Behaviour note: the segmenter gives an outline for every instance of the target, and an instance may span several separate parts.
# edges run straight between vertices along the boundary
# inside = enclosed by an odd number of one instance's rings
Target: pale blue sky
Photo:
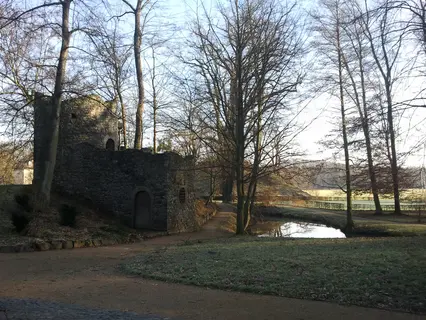
[[[331,154],[329,151],[321,152],[323,149],[317,142],[327,135],[334,127],[334,123],[339,120],[339,114],[334,111],[338,105],[338,101],[323,96],[310,102],[308,106],[301,116],[301,122],[309,123],[315,117],[324,109],[325,109],[316,121],[313,122],[307,130],[301,133],[297,139],[301,147],[308,152],[309,158],[314,159],[319,159]],[[160,13],[164,18],[182,26],[194,16],[197,5],[203,4],[207,7],[211,7],[215,0],[183,0],[160,0],[161,4],[163,8]],[[402,133],[398,148],[400,152],[407,151],[415,141],[426,136],[425,126],[419,123],[426,118],[426,107],[425,109],[411,110],[407,112],[401,122]],[[410,91],[424,85],[423,83],[417,83],[412,86],[407,86],[401,89],[398,95],[397,99],[403,99],[410,96]],[[416,155],[409,158],[408,165],[421,165],[424,161],[423,150]],[[133,25],[132,15],[128,15],[126,19],[129,26]],[[314,1],[305,0],[303,3],[308,6],[314,5]],[[122,0],[114,0],[115,5],[122,5]],[[408,135],[407,127],[415,127]],[[132,3],[136,3],[136,0],[128,0]],[[34,0],[28,0],[27,3],[34,2]]]
[[[325,150],[322,146],[317,143],[334,129],[336,121],[339,121],[339,114],[335,112],[339,105],[339,101],[322,94],[322,96],[310,102],[305,111],[301,116],[301,122],[310,123],[314,117],[320,116],[306,130],[299,135],[297,140],[303,150],[304,148],[311,159],[320,159],[326,157],[330,157],[332,153],[330,150]],[[408,151],[412,148],[413,144],[422,139],[426,139],[426,132],[424,122],[426,118],[426,108],[422,109],[410,110],[406,112],[400,122],[401,134],[398,144],[398,151],[402,153]],[[187,20],[193,14],[197,4],[197,0],[189,0],[185,1],[173,0],[164,0],[164,5],[168,4],[174,15],[182,21]],[[424,86],[424,82],[413,81],[402,86],[395,97],[396,101],[401,100],[412,98],[412,92],[418,92],[420,87]],[[407,158],[406,165],[421,165],[425,162],[423,149],[422,149],[414,155]],[[316,1],[308,0],[298,1],[299,4],[303,4],[305,8],[313,6]],[[207,7],[214,5],[214,1],[210,0],[205,1],[199,0],[198,4],[202,3]],[[408,132],[408,128],[413,128],[409,131]]]

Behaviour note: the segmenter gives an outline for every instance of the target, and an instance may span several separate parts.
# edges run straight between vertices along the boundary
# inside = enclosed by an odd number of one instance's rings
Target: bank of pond
[[[302,238],[342,238],[362,236],[376,237],[393,236],[426,236],[426,222],[420,221],[416,215],[393,215],[388,213],[378,216],[371,214],[354,214],[353,218],[355,226],[349,233],[346,229],[346,216],[344,212],[295,207],[261,206],[257,207],[250,225],[248,229],[249,234],[261,237]]]

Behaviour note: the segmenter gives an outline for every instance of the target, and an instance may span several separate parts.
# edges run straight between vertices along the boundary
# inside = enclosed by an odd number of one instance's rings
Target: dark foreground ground
[[[43,312],[45,306],[41,304],[14,302],[8,299],[33,299],[58,303],[59,308],[46,307],[53,312],[50,319],[64,319],[73,310],[80,310],[82,315],[86,313],[93,319],[93,310],[79,309],[84,308],[133,312],[148,319],[157,317],[177,319],[290,319],[325,319],[329,320],[346,319],[350,320],[387,319],[391,320],[404,319],[420,320],[425,316],[419,315],[332,303],[239,292],[219,290],[202,287],[150,280],[137,276],[124,275],[117,266],[126,264],[141,255],[154,251],[160,252],[169,250],[170,246],[179,245],[184,248],[190,247],[189,241],[201,241],[200,245],[208,245],[205,239],[234,238],[229,233],[217,231],[217,227],[232,214],[229,207],[221,206],[221,212],[198,233],[158,238],[133,244],[108,247],[11,254],[0,254],[0,299],[7,299],[6,311],[11,315],[17,310],[26,316],[14,319],[36,320],[47,319],[44,315],[36,314],[36,310]],[[5,318],[5,313],[0,312],[0,319]],[[121,318],[118,312],[116,320]]]
[[[32,299],[8,299],[0,298],[0,320],[13,320],[24,319],[28,320],[37,319],[44,319],[48,320],[52,319],[71,320],[87,320],[91,319],[102,320],[165,320],[170,318],[157,317],[153,316],[143,316],[133,313],[128,312],[112,311],[104,309],[95,309],[82,307],[68,304],[45,301],[40,301]]]

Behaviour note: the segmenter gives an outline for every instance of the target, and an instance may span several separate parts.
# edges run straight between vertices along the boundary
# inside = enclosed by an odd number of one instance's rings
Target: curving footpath
[[[217,227],[231,215],[232,207],[220,204],[220,212],[199,232],[151,239],[140,243],[107,247],[10,254],[0,254],[0,320],[25,319],[30,320],[53,319],[78,320],[101,319],[121,319],[125,320],[148,319],[233,320],[246,319],[331,320],[338,319],[353,320],[357,319],[416,320],[425,319],[424,316],[360,307],[339,305],[331,303],[225,291],[156,281],[121,275],[116,269],[122,260],[144,251],[180,243],[189,240],[198,240],[233,236],[227,232],[219,231]]]

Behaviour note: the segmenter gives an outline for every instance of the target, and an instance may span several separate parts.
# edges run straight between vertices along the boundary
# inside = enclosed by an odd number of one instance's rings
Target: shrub
[[[30,198],[28,194],[16,194],[14,197],[16,203],[23,209],[27,212],[31,212],[32,210],[32,208],[30,202]]]
[[[11,218],[12,216],[12,222],[17,232],[19,233],[25,229],[28,224],[29,224],[30,220],[29,216],[26,214],[21,213],[17,212],[13,212]]]
[[[76,223],[76,217],[78,213],[76,207],[70,205],[64,204],[63,204],[60,209],[60,215],[61,221],[60,219],[60,224],[64,226],[75,227]]]

